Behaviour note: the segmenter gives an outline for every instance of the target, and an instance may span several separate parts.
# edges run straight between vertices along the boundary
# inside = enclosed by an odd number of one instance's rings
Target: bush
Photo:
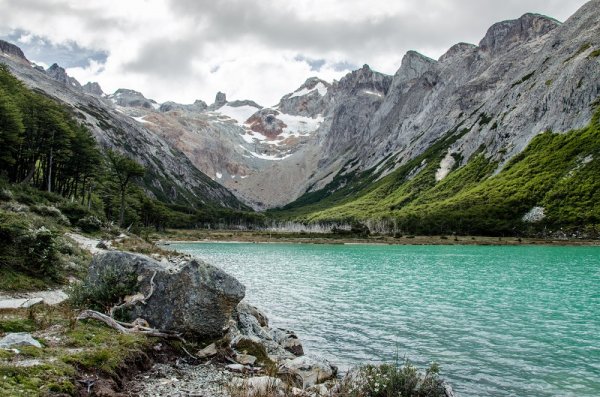
[[[79,226],[83,232],[91,233],[99,231],[102,228],[103,224],[101,220],[95,216],[90,215],[80,219],[77,223],[77,226]]]
[[[80,204],[75,202],[64,202],[58,207],[61,211],[69,220],[73,224],[77,224],[80,220],[84,218],[92,215],[88,209]]]
[[[106,312],[112,307],[121,303],[123,298],[134,293],[139,290],[139,285],[136,273],[131,273],[124,276],[112,269],[106,269],[99,277],[95,283],[92,283],[87,280],[82,283],[74,285],[68,292],[72,304],[76,307],[83,308],[87,308],[99,311]]]
[[[415,397],[441,397],[445,396],[445,392],[443,382],[438,378],[439,366],[433,362],[423,375],[414,365],[407,361],[401,366],[389,364],[377,365],[369,365],[362,367],[346,376],[341,385],[337,396],[366,397],[385,397],[392,396]]]
[[[56,219],[60,223],[66,226],[70,225],[70,222],[67,217],[65,217],[59,209],[53,206],[39,205],[30,206],[30,210],[42,216],[49,217]]]
[[[23,217],[17,214],[12,214],[0,211],[0,270],[14,270],[38,277],[46,277],[56,281],[58,277],[58,272],[60,268],[60,262],[54,233],[43,226],[37,229],[33,229],[32,225]]]

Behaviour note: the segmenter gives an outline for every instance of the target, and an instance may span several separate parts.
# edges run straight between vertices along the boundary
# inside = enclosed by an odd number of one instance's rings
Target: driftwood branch
[[[152,295],[154,291],[155,287],[154,279],[157,273],[155,270],[150,280],[150,290],[147,296],[142,299],[141,302],[144,304],[146,304],[146,302]]]
[[[125,302],[121,304],[112,307],[109,311],[110,317],[114,319],[114,315],[117,310],[132,306],[139,302],[146,304],[146,302],[152,295],[154,291],[155,287],[154,279],[158,271],[154,271],[150,281],[150,290],[147,296],[143,296],[142,294],[137,294],[130,297],[130,299],[125,298]]]
[[[121,323],[109,316],[93,310],[84,310],[78,315],[77,320],[92,319],[103,322],[110,327],[124,334],[142,334],[155,337],[179,339],[178,340],[184,341],[178,333],[165,332],[154,329],[133,324]]]

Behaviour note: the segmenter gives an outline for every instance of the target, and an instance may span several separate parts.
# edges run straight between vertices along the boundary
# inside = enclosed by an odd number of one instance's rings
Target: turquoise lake
[[[460,396],[600,396],[600,247],[482,246],[403,246],[207,243],[180,243],[170,247],[193,255],[221,267],[246,285],[246,300],[262,309],[269,316],[271,325],[294,330],[299,336],[307,353],[324,356],[342,369],[368,362],[392,362],[398,353],[423,369],[432,361],[440,363],[442,374]]]

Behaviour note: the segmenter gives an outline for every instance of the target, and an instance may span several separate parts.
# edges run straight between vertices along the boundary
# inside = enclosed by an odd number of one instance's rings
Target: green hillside
[[[358,221],[390,230],[413,234],[457,234],[513,235],[555,231],[562,229],[566,233],[575,232],[597,235],[600,227],[600,107],[586,128],[562,133],[545,132],[535,137],[524,151],[512,159],[494,176],[498,165],[481,153],[474,155],[466,165],[453,169],[446,178],[436,183],[435,173],[450,144],[466,131],[452,131],[422,154],[379,181],[372,183],[372,171],[360,175],[333,194],[327,194],[335,187],[330,185],[321,191],[308,194],[283,209],[273,212],[278,216],[308,222],[347,222]],[[545,216],[540,222],[526,223],[521,218],[535,206],[543,207]],[[413,170],[420,171],[409,178]]]

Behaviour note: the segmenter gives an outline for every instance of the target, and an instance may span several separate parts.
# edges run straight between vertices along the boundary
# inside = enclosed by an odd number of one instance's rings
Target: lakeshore
[[[169,229],[159,233],[153,233],[149,236],[160,245],[182,242],[190,243],[194,242],[265,243],[331,244],[369,244],[392,245],[481,245],[504,246],[540,245],[557,246],[600,246],[600,240],[572,238],[552,238],[480,236],[457,236],[453,235],[441,236],[421,236],[405,235],[396,237],[385,235],[351,236],[329,233],[306,233],[271,231],[247,231],[231,230]]]

